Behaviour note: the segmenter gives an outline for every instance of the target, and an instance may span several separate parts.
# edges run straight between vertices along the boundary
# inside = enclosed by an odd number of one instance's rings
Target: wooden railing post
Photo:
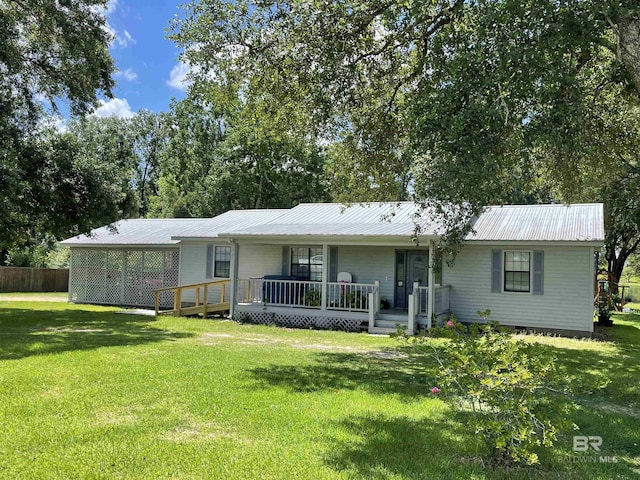
[[[197,308],[200,304],[200,287],[196,287],[195,289],[196,293],[195,301],[195,305]]]
[[[160,292],[156,291],[155,294],[155,313],[156,317],[159,313],[160,301]]]
[[[221,286],[220,303],[224,303],[225,302],[226,284],[227,283],[222,283]]]
[[[204,287],[203,310],[203,318],[206,318],[208,313],[207,309],[208,305],[208,285],[205,285]]]
[[[178,288],[175,295],[176,297],[177,308],[176,309],[177,316],[181,316],[182,302],[182,289]]]

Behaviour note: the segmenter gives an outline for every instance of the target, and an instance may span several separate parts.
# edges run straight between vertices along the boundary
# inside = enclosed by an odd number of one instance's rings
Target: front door
[[[407,252],[399,251],[396,254],[396,308],[408,308],[408,297],[413,291],[413,285],[415,281],[421,286],[428,286],[428,265],[429,257],[428,252],[419,252],[411,251]]]

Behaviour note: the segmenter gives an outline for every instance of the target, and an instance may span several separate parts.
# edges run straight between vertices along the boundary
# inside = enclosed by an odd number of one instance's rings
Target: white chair
[[[337,275],[337,282],[340,283],[352,283],[352,275],[348,272],[339,272]]]

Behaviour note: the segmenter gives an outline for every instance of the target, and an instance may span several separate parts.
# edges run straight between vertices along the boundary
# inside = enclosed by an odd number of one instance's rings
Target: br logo
[[[573,451],[579,452],[583,452],[588,451],[590,447],[595,451],[599,452],[601,446],[603,442],[601,436],[573,436]]]

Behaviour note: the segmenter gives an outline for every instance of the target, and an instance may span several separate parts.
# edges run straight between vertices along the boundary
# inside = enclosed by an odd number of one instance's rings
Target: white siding
[[[469,322],[478,321],[477,310],[491,309],[490,319],[509,325],[593,332],[593,248],[580,246],[556,246],[542,247],[538,246],[504,247],[488,245],[478,246],[467,244],[460,250],[453,267],[448,267],[444,262],[443,283],[451,285],[451,310],[460,321]],[[502,249],[510,250],[544,250],[544,295],[534,295],[527,293],[501,292],[491,293],[491,263],[492,249]]]
[[[180,280],[179,285],[186,285],[218,280],[225,280],[221,278],[206,279],[206,265],[207,257],[206,253],[207,243],[182,242],[180,246]],[[186,303],[195,301],[195,290],[185,290],[183,294],[183,299]],[[213,243],[219,246],[230,246],[230,244],[225,242]],[[217,288],[212,291],[212,295],[217,295]],[[227,288],[226,298],[229,299],[229,288]]]
[[[364,283],[371,284],[377,279],[380,283],[380,298],[386,298],[393,306],[394,298],[395,253],[394,247],[354,246],[338,246],[338,272],[347,272],[351,273],[354,283]]]
[[[238,279],[246,279],[260,277],[267,275],[280,275],[282,267],[282,251],[283,247],[279,245],[251,244],[239,243],[238,270]]]

